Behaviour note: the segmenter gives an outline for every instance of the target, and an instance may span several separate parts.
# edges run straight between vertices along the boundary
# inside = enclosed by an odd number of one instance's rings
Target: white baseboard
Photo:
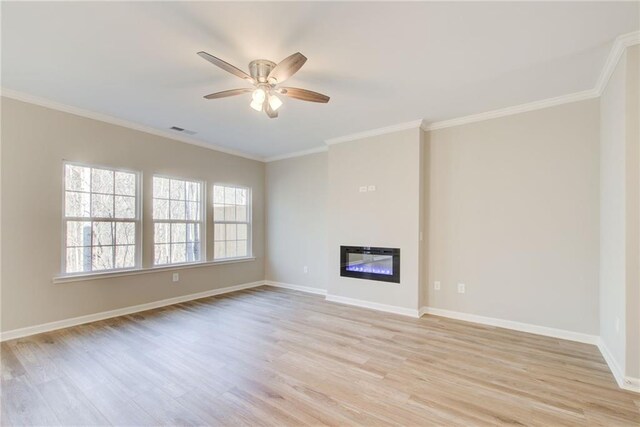
[[[264,282],[265,285],[274,287],[294,290],[308,293],[320,295],[327,295],[327,290],[318,288],[297,285],[279,282],[269,281]]]
[[[16,329],[0,333],[0,342],[65,328],[129,314],[140,312],[184,302],[255,287],[264,285],[265,281],[258,281],[249,283],[236,285],[197,293],[180,296],[138,305],[87,315],[72,318],[23,328]]]
[[[371,309],[391,313],[418,318],[419,316],[419,310],[396,306],[389,305],[345,297],[327,294],[326,299],[327,301],[350,305]]]
[[[421,307],[420,314],[428,314],[471,322],[480,324],[493,326],[556,338],[596,345],[599,343],[599,336],[559,329],[496,318],[487,317],[468,313],[459,312],[430,307]]]
[[[599,338],[598,347],[604,359],[612,373],[619,387],[623,389],[635,392],[640,393],[640,378],[636,378],[625,376],[622,369],[602,339]]]

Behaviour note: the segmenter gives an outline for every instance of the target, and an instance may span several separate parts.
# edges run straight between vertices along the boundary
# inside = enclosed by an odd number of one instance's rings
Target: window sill
[[[161,272],[166,271],[203,267],[217,265],[238,263],[252,261],[256,259],[255,257],[245,257],[241,258],[234,258],[212,261],[198,262],[194,263],[178,264],[145,268],[125,270],[105,272],[101,273],[92,273],[72,275],[63,275],[54,277],[52,280],[53,284],[63,283],[83,281],[103,279],[126,276]]]

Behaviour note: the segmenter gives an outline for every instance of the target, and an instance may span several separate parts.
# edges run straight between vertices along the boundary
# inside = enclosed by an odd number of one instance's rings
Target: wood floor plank
[[[327,302],[322,297],[293,291],[263,287],[198,300],[2,343],[1,392],[1,425],[206,425],[289,426],[310,425],[353,426],[423,425],[640,426],[640,395],[620,390],[596,346],[431,316],[415,319]]]

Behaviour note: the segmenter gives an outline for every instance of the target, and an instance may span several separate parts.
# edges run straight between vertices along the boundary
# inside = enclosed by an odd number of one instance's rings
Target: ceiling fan
[[[236,67],[220,59],[202,51],[197,54],[204,59],[226,71],[239,77],[252,84],[253,88],[245,88],[233,89],[215,93],[204,96],[205,99],[216,99],[252,92],[252,98],[251,107],[257,111],[263,111],[271,118],[278,118],[278,109],[283,104],[277,94],[305,101],[327,103],[330,97],[310,90],[291,87],[279,87],[279,85],[298,71],[308,59],[298,51],[277,64],[268,60],[260,59],[250,62],[249,67],[250,75]]]

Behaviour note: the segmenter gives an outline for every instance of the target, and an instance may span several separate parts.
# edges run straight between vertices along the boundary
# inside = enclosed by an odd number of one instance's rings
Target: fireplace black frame
[[[400,248],[394,248],[372,247],[356,246],[340,246],[340,276],[345,277],[389,282],[396,283],[400,283]],[[349,253],[355,253],[379,255],[388,255],[392,256],[392,262],[393,274],[391,275],[368,272],[360,272],[347,270]]]

